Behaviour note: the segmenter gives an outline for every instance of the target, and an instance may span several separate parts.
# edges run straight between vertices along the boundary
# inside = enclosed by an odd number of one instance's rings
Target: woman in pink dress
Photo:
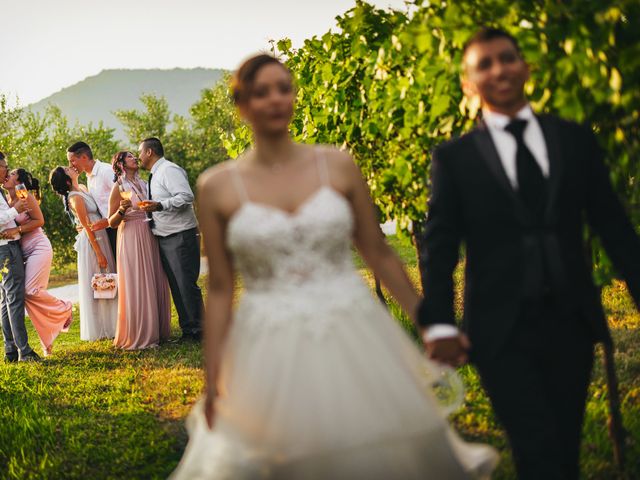
[[[109,211],[109,224],[111,228],[118,228],[117,261],[119,300],[118,307],[118,319],[114,345],[127,350],[136,350],[155,346],[170,336],[170,299],[168,282],[160,260],[158,243],[152,232],[145,213],[138,208],[138,204],[148,199],[147,192],[147,183],[138,176],[138,159],[130,152],[122,151],[113,156],[112,163],[116,182],[110,196]]]
[[[25,306],[28,314],[40,339],[44,355],[51,355],[54,341],[60,332],[67,332],[72,319],[72,303],[58,299],[50,294],[47,290],[53,255],[51,243],[41,228],[44,224],[43,214],[39,206],[40,193],[38,180],[32,177],[30,173],[21,168],[12,171],[6,178],[3,187],[9,192],[11,205],[19,199],[16,190],[16,186],[23,183],[28,192],[27,201],[30,210],[21,214],[16,218],[16,222],[19,226],[4,232],[12,235],[17,232],[22,236],[20,242],[25,262]]]

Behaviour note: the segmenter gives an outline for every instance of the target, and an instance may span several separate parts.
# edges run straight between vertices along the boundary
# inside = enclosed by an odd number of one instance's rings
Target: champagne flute
[[[16,185],[15,190],[17,197],[22,200],[26,200],[28,196],[28,191],[26,187],[23,183],[21,183]]]

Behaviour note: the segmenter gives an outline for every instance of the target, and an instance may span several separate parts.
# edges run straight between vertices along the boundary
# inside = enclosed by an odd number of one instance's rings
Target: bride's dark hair
[[[40,201],[41,199],[40,187],[39,180],[33,177],[31,173],[22,168],[19,168],[14,171],[17,173],[18,181],[23,184],[24,184],[28,191],[33,191],[36,200]]]
[[[59,166],[50,171],[49,182],[54,191],[58,194],[64,198],[65,206],[65,210],[68,214],[70,213],[68,197],[69,195],[71,181],[71,177],[65,172],[65,167]]]
[[[289,71],[287,67],[277,58],[271,55],[265,54],[258,54],[244,61],[239,68],[235,71],[231,80],[231,92],[233,100],[236,105],[245,101],[250,97],[254,82],[258,72],[265,66],[271,64],[275,64],[280,66],[287,71]]]

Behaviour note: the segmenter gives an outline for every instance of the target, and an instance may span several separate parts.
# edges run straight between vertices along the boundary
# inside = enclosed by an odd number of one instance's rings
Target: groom
[[[432,157],[431,194],[425,236],[422,266],[425,297],[417,313],[430,357],[455,365],[469,358],[476,366],[495,410],[509,437],[519,479],[579,479],[579,449],[582,423],[593,360],[593,343],[611,340],[598,293],[594,286],[583,240],[585,221],[598,236],[627,285],[637,305],[640,300],[640,242],[609,182],[609,172],[603,162],[603,155],[591,130],[550,115],[535,115],[523,93],[530,71],[513,36],[497,29],[482,29],[466,44],[463,55],[463,88],[468,95],[480,95],[484,117],[478,128],[456,140],[440,145]],[[466,244],[466,285],[463,335],[454,325],[452,273],[458,261],[460,243]]]

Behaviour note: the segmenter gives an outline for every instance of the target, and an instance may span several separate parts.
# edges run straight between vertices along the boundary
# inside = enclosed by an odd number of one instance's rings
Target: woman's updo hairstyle
[[[68,198],[70,189],[71,177],[65,172],[65,168],[61,166],[55,168],[50,172],[49,181],[50,185],[56,193],[64,198],[65,204],[65,212],[70,213]]]
[[[118,151],[112,158],[112,168],[114,172],[114,182],[117,182],[118,180],[125,172],[124,168],[127,155],[129,154],[129,151]]]
[[[250,97],[254,81],[260,69],[267,65],[276,64],[288,71],[287,67],[277,58],[271,55],[265,54],[260,54],[252,57],[243,62],[239,68],[234,73],[231,80],[231,92],[233,100],[236,105],[245,101]]]
[[[31,173],[22,168],[18,168],[16,171],[18,179],[20,183],[24,184],[27,190],[33,192],[34,196],[39,203],[41,199],[40,186],[38,179],[34,178]]]

